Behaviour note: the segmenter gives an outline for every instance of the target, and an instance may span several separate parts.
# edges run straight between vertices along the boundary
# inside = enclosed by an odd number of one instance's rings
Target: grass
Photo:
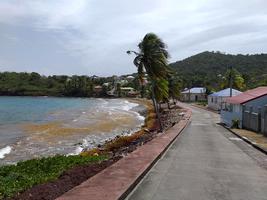
[[[20,162],[15,165],[9,165],[0,167],[0,199],[11,197],[18,193],[30,188],[35,185],[48,182],[56,179],[65,171],[75,166],[82,165],[86,165],[86,164],[99,162],[107,159],[107,156],[101,155],[103,156],[82,156],[78,155],[74,156],[69,156],[57,155],[57,156],[38,159],[34,159]]]
[[[195,103],[198,105],[203,106],[204,106],[204,107],[208,105],[208,102],[206,101],[199,101]]]

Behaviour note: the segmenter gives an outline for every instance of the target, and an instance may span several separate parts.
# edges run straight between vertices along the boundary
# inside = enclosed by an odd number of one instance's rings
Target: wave
[[[6,156],[5,155],[10,153],[12,149],[10,146],[7,146],[1,149],[0,150],[0,159],[2,159]]]
[[[135,107],[139,105],[140,104],[134,103],[132,103],[126,100],[125,99],[124,104],[127,104],[122,106],[122,110],[129,111]]]
[[[140,121],[144,121],[145,119],[146,118],[138,113],[137,117]]]

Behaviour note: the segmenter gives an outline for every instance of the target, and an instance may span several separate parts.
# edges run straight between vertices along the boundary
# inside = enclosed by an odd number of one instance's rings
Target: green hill
[[[178,73],[180,77],[183,81],[183,87],[201,86],[205,86],[214,89],[219,89],[219,78],[220,74],[223,76],[228,68],[231,66],[240,72],[245,80],[246,88],[253,88],[262,85],[267,85],[267,54],[243,55],[240,54],[236,55],[225,54],[220,52],[204,52],[176,62],[169,65]]]

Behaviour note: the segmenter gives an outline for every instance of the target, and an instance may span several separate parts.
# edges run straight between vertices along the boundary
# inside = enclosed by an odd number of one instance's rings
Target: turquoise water
[[[138,105],[122,99],[108,99],[80,98],[66,98],[44,97],[0,97],[0,164],[13,163],[18,161],[36,157],[58,154],[77,154],[84,148],[92,148],[120,134],[128,134],[140,128],[145,119],[131,109]]]
[[[5,124],[14,124],[28,122],[42,122],[46,121],[53,120],[49,114],[49,113],[60,110],[64,109],[65,110],[81,109],[87,107],[92,107],[97,105],[97,101],[93,99],[77,98],[70,98],[38,97],[0,97],[0,125]]]

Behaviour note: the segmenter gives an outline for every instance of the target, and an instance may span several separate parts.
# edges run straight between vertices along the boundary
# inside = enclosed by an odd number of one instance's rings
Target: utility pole
[[[231,65],[230,70],[230,78],[229,76],[230,81],[229,79],[230,83],[229,82],[230,85],[230,97],[232,97],[232,93],[233,81],[233,68]]]
[[[189,97],[188,101],[191,102],[191,80],[189,84],[188,83],[189,88],[188,86],[189,90],[189,91],[188,95]]]

